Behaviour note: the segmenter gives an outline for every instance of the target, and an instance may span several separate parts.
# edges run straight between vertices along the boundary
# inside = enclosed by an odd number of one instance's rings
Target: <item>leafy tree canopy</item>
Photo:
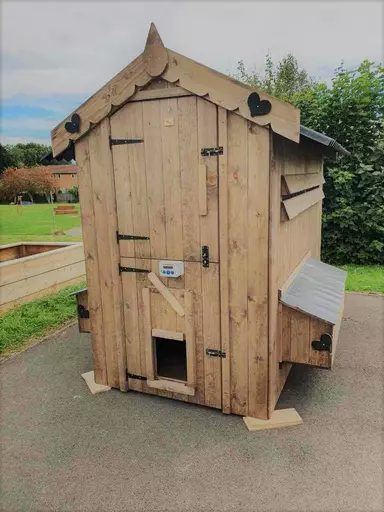
[[[31,142],[25,144],[19,143],[15,145],[6,145],[5,148],[9,154],[12,161],[12,167],[18,168],[25,167],[33,167],[40,164],[40,160],[43,156],[51,151],[51,147],[44,145]]]
[[[267,54],[264,72],[260,73],[247,71],[242,61],[238,63],[237,73],[234,77],[248,84],[259,88],[300,108],[302,124],[334,138],[351,152],[350,158],[340,154],[335,162],[326,161],[324,168],[326,182],[324,187],[325,195],[323,206],[323,240],[322,257],[329,262],[365,264],[384,263],[384,70],[382,66],[365,60],[355,70],[346,70],[343,65],[336,69],[331,85],[313,79],[299,66],[295,57],[290,54],[275,65]]]

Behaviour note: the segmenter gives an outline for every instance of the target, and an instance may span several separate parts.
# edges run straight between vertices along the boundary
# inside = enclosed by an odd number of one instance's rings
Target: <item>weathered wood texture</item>
[[[300,111],[287,103],[278,100],[262,91],[257,91],[262,99],[270,101],[272,105],[271,111],[266,115],[252,117],[247,101],[249,94],[257,90],[246,85],[164,47],[156,30],[151,27],[144,53],[139,56],[114,77],[75,111],[81,118],[79,131],[73,134],[66,132],[65,123],[71,120],[72,114],[59,124],[51,133],[53,155],[55,156],[67,148],[70,141],[76,141],[118,108],[125,104],[135,93],[138,88],[143,87],[151,81],[153,76],[160,76],[165,80],[172,83],[177,82],[186,90],[200,97],[207,97],[213,103],[230,111],[238,110],[241,116],[255,124],[272,127],[273,131],[293,141],[298,142],[300,134]]]
[[[84,251],[83,244],[72,244],[56,249],[52,246],[42,253],[7,261],[0,264],[0,313],[4,313],[17,305],[54,293],[60,289],[85,279]]]
[[[282,201],[283,214],[283,218],[280,220],[291,220],[312,206],[323,200],[324,194],[322,188],[318,187],[306,192],[288,199]]]
[[[89,308],[88,291],[87,289],[81,291],[76,294],[76,302],[77,308],[82,307],[89,312]],[[78,324],[79,332],[84,333],[91,333],[91,324],[92,326],[90,315],[88,318],[80,316],[78,311]]]
[[[222,301],[222,309],[228,308],[229,318],[229,340],[225,341],[230,344],[230,411],[236,414],[253,416],[263,418],[267,418],[268,362],[268,227],[269,153],[269,131],[253,124],[234,113],[227,113],[227,162],[223,165],[222,172],[227,175],[227,185],[223,186],[222,192],[228,199],[220,197],[220,201],[224,201],[223,216],[228,209],[227,217],[224,221],[224,226],[228,225],[228,242],[222,232],[222,243],[224,251],[228,243],[227,254],[228,270],[223,269],[221,288],[228,297],[227,306]],[[226,311],[222,311],[222,322],[226,323]]]
[[[317,178],[312,179],[321,181],[322,177],[323,156],[313,149],[313,144],[303,140],[298,146],[273,134],[273,147],[271,152],[270,215],[270,292],[269,297],[270,319],[269,362],[270,366],[269,377],[269,412],[271,416],[290,369],[290,364],[285,364],[279,370],[279,363],[283,357],[283,347],[287,348],[286,336],[289,336],[289,329],[281,305],[278,307],[278,291],[284,284],[307,253],[311,250],[311,257],[320,259],[321,237],[321,219],[322,205],[320,201],[300,213],[290,221],[280,222],[281,188],[281,178],[285,175],[308,175],[317,174]]]
[[[18,242],[16,243],[8,244],[0,246],[0,262],[3,262],[34,255],[53,250],[63,248],[69,245],[64,243],[48,242],[39,243],[27,242]]]
[[[185,262],[185,275],[177,279],[179,288],[172,287],[176,280],[160,278],[184,309],[186,315],[180,316],[172,306],[152,284],[147,273],[122,273],[126,330],[126,348],[128,373],[145,376],[151,380],[155,377],[154,358],[152,353],[148,358],[148,348],[152,341],[152,329],[158,329],[183,333],[186,338],[194,339],[193,346],[188,346],[189,362],[188,385],[192,386],[192,375],[195,374],[195,395],[191,396],[149,386],[143,381],[129,378],[129,387],[136,390],[214,407],[221,408],[221,383],[220,360],[216,358],[209,358],[205,352],[207,348],[220,349],[219,282],[219,264],[210,264],[210,268],[203,268],[200,262]],[[145,269],[157,272],[159,267],[159,260],[126,258],[122,258],[122,266]],[[204,314],[204,308],[209,312],[210,318]],[[193,358],[196,369],[191,368]],[[193,317],[193,329],[191,324]]]
[[[119,250],[116,237],[117,225],[115,186],[111,153],[109,145],[110,126],[109,119],[105,119],[102,123],[76,145],[76,158],[79,168],[78,176],[81,199],[81,211],[84,241],[86,249],[85,254],[90,313],[95,321],[92,325],[92,338],[95,382],[126,390],[124,327],[122,312],[122,293],[120,277],[118,271],[119,259]]]
[[[200,148],[217,146],[217,109],[215,105],[195,97],[184,97],[142,102],[129,103],[111,117],[111,129],[113,138],[144,138],[145,144],[113,146],[113,157],[120,233],[150,236],[149,241],[120,241],[121,256],[128,257],[173,259],[191,261],[201,261],[201,245],[210,245],[210,261],[219,262],[218,231],[218,207],[217,158],[200,157]],[[199,182],[199,164],[206,165],[207,214],[202,216],[198,208],[201,189]]]
[[[283,362],[298,363],[306,364],[320,367],[331,368],[332,358],[330,353],[326,351],[318,351],[313,349],[311,344],[313,340],[319,340],[320,336],[325,333],[333,334],[333,326],[324,321],[312,317],[283,305],[282,309],[283,323],[285,332],[282,341],[282,354]]]

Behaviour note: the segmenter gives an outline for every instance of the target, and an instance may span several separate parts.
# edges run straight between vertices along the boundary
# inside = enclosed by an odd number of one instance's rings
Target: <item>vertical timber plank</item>
[[[219,264],[211,262],[209,268],[201,268],[202,284],[203,331],[204,347],[204,354],[208,348],[221,350],[220,329],[220,314],[219,291]],[[205,379],[205,404],[212,407],[221,408],[221,358],[216,357],[212,357],[205,355],[204,371]]]
[[[247,121],[234,113],[228,111],[228,208],[229,228],[228,232],[229,240],[229,264],[228,268],[229,280],[229,296],[231,355],[231,409],[233,413],[248,416],[248,377],[247,314],[248,310],[247,297],[248,278],[247,265],[247,192],[248,188],[247,181]]]
[[[123,391],[127,389],[127,385],[125,373],[126,363],[124,327],[122,306],[123,302],[121,281],[118,269],[120,259],[118,243],[116,238],[117,224],[117,215],[115,189],[113,170],[112,153],[109,145],[110,129],[110,121],[107,117],[89,135],[89,145],[91,162],[95,217],[97,229],[98,251],[100,266],[100,276],[102,293],[103,321],[107,361],[108,385],[119,388]]]
[[[281,320],[282,324],[281,328],[282,334],[282,361],[291,361],[291,325],[289,311],[290,311],[286,306],[282,305],[282,318]]]
[[[220,300],[221,322],[221,350],[226,353],[226,358],[222,358],[222,407],[223,413],[231,414],[231,394],[230,369],[231,355],[229,329],[229,305],[228,280],[229,280],[228,271],[228,171],[227,112],[224,108],[218,106],[218,128],[219,146],[223,146],[223,155],[219,155],[219,231],[220,253],[219,257],[220,261]]]
[[[143,304],[144,316],[143,314],[144,328],[144,341],[145,347],[146,369],[146,375],[149,380],[154,380],[155,376],[154,365],[153,340],[152,338],[151,313],[150,288],[144,287],[142,290]]]
[[[300,312],[291,309],[290,313],[291,321],[291,357],[292,362],[298,362],[308,364],[309,362],[309,345],[308,341],[310,336],[310,317]]]
[[[268,248],[268,352],[269,363],[268,402],[268,418],[270,418],[275,408],[278,391],[279,365],[279,357],[282,351],[282,347],[277,344],[283,340],[278,336],[279,320],[278,307],[279,257],[279,241],[281,190],[281,178],[280,169],[276,164],[273,142],[273,136],[270,131],[269,166],[270,164],[269,203],[269,219]],[[281,249],[281,253],[285,252]]]
[[[145,161],[145,142],[143,143],[126,145],[126,153],[129,164],[129,178],[131,182],[130,190],[132,195],[131,198],[132,207],[133,227],[132,234],[142,236],[150,236],[149,225],[146,174]],[[121,137],[134,138],[144,138],[142,103],[138,102],[137,104],[128,104],[125,108],[127,109],[125,117],[125,134]],[[129,244],[134,246],[134,253],[137,258],[146,258],[151,256],[151,249],[150,240],[137,240],[133,241],[121,241],[120,244],[122,248]],[[129,201],[129,197],[125,197],[125,201]],[[118,139],[121,136],[116,133]]]
[[[197,112],[196,97],[190,97],[178,98],[179,124],[179,157],[181,177],[182,199],[182,218],[183,240],[183,253],[185,261],[200,261],[200,218],[198,208],[196,208],[196,201],[198,197],[198,167],[199,161],[197,131]]]
[[[160,107],[160,100],[142,102],[143,114],[144,136],[145,158],[147,188],[148,210],[150,229],[151,258],[162,258],[166,257],[166,234],[165,211],[164,188],[162,166],[162,153],[161,130]]]
[[[130,159],[128,155],[128,149],[129,145],[120,145],[113,147],[113,163],[114,177],[116,188],[116,199],[118,219],[118,229],[121,234],[135,234],[132,212],[132,180],[130,176]],[[127,109],[132,106],[129,105],[115,113],[110,119],[111,127],[111,136],[117,138],[129,138],[128,128],[129,124],[127,117]],[[135,250],[134,243],[130,241],[120,241],[120,249],[122,256],[133,257]]]
[[[218,223],[218,157],[204,157],[200,155],[200,165],[206,165],[206,171],[207,215],[200,216],[201,236],[201,246],[209,245],[210,261],[215,262],[219,262],[219,246]],[[200,153],[201,148],[208,147],[216,147],[218,139],[217,108],[214,104],[197,97],[198,125],[198,141],[197,152]],[[199,178],[197,182],[199,188]],[[198,201],[199,194],[196,198]],[[199,167],[197,171],[199,175]]]
[[[125,324],[126,362],[126,367],[129,373],[140,375],[146,375],[142,373],[140,340],[139,331],[138,302],[136,281],[138,275],[134,273],[125,272],[121,274],[123,290],[124,313]],[[130,379],[129,383],[129,387],[134,390],[138,391],[142,391],[142,381],[137,379]],[[122,258],[120,263],[124,266],[136,268],[136,260],[133,258],[126,259]]]
[[[202,268],[200,263],[196,262],[185,262],[185,288],[192,292],[192,298],[194,317],[195,354],[195,365],[196,393],[194,398],[197,404],[205,405],[205,373],[204,369],[205,363],[205,356],[203,330],[202,292],[202,281],[201,274]]]
[[[248,229],[247,245],[248,299],[248,353],[249,357],[248,380],[249,385],[248,398],[248,415],[262,419],[268,419],[268,265],[269,201],[269,139],[270,141],[269,130],[249,122],[248,127],[248,155],[247,159],[248,171],[248,203],[247,207],[248,217],[247,221]],[[276,284],[276,303],[277,307],[277,282]]]
[[[147,276],[147,273],[137,273],[136,276],[137,311],[138,321],[138,332],[137,334],[139,347],[141,371],[140,375],[145,376],[147,375],[146,345],[146,335],[144,326],[145,308],[143,297],[143,289],[152,286]],[[152,266],[154,263],[149,259],[136,259],[136,268],[140,268],[148,270],[152,270]],[[143,390],[148,389],[145,382],[141,382],[141,386]],[[152,303],[150,310],[151,314],[151,325],[153,325],[153,318]],[[156,390],[153,394],[157,394]],[[151,371],[150,367],[149,371]]]
[[[81,217],[85,255],[85,261],[87,281],[89,307],[91,324],[91,332],[93,363],[95,378],[95,383],[106,385],[108,381],[106,361],[105,344],[103,329],[103,318],[99,269],[96,228],[94,209],[94,202],[88,140],[88,136],[77,142],[75,147],[76,157],[76,161],[78,168],[78,184],[79,188]]]
[[[194,323],[193,296],[192,292],[185,290],[185,331],[186,345],[187,367],[187,380],[188,386],[195,388],[196,384],[195,369],[195,346]]]
[[[207,195],[207,169],[205,164],[199,164],[199,202],[198,200],[199,207],[199,211],[200,215],[204,216],[208,214]]]
[[[165,209],[166,253],[168,259],[183,260],[183,242],[181,198],[181,180],[179,159],[178,118],[178,111],[177,98],[160,101],[160,113],[162,149],[162,161],[164,192]],[[159,257],[164,257],[165,253]]]

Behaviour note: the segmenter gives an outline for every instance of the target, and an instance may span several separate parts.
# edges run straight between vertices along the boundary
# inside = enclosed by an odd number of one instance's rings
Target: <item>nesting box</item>
[[[153,24],[143,53],[52,131],[53,156],[75,157],[77,164],[88,290],[78,296],[81,324],[91,331],[95,381],[124,391],[133,390],[218,408],[224,412],[267,419],[272,413],[293,362],[328,368],[332,366],[343,306],[345,272],[320,262],[323,159],[345,150],[334,140],[300,125],[300,112],[292,106],[165,48]]]

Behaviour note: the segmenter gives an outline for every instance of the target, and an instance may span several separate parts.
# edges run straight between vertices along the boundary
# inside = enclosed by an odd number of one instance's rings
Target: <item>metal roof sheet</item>
[[[338,152],[348,156],[351,154],[345,148],[334,139],[324,134],[311,129],[304,126],[300,124],[300,135],[308,138],[323,145],[332,150],[332,153]]]
[[[280,300],[283,304],[336,325],[338,321],[339,313],[342,306],[345,288],[346,272],[317,260],[309,258],[298,272],[289,288],[283,293]]]

